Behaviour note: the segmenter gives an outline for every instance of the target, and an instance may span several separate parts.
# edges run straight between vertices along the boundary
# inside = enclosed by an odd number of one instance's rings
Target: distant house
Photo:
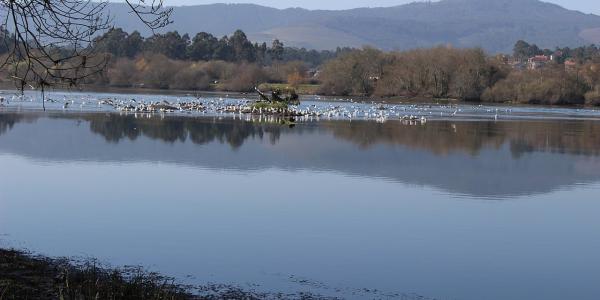
[[[527,69],[528,66],[527,63],[521,60],[513,60],[509,62],[509,66],[510,65],[512,69],[517,70],[523,70]]]
[[[527,63],[522,60],[515,57],[509,56],[500,56],[497,58],[501,61],[506,65],[510,66],[512,69],[517,70],[525,70],[527,67]]]
[[[550,56],[542,55],[538,55],[528,59],[528,69],[533,70],[541,69],[541,68],[545,67],[548,63],[552,61],[552,57]]]
[[[575,71],[577,68],[577,62],[573,59],[567,59],[564,64],[565,66],[565,70],[568,71]]]
[[[558,50],[556,50],[552,55],[551,57],[553,61],[556,60],[557,60],[563,57],[564,53],[562,51]]]

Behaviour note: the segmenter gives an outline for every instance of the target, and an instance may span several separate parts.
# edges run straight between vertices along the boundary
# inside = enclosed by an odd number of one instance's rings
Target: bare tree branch
[[[8,69],[12,78],[22,91],[26,85],[35,88],[60,85],[72,86],[103,71],[107,63],[107,57],[96,52],[93,46],[94,40],[104,32],[111,28],[112,21],[106,10],[108,0],[93,1],[89,0],[0,0],[0,36],[4,47],[9,50],[0,60],[0,69]],[[172,9],[164,7],[163,0],[126,0],[126,3],[134,14],[147,26],[154,31],[169,24]]]

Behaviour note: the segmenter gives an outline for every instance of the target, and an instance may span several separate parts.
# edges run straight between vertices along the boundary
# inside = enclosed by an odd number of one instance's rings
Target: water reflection
[[[203,118],[203,122],[190,118],[183,118],[137,117],[130,115],[121,116],[114,114],[106,115],[97,115],[83,116],[78,119],[90,122],[90,131],[102,136],[109,142],[117,143],[124,139],[135,140],[141,136],[170,143],[190,141],[195,144],[205,144],[217,141],[228,144],[235,149],[241,147],[246,139],[251,138],[263,139],[266,134],[273,145],[278,141],[282,127],[275,124],[261,124],[243,121],[235,122],[219,122],[213,118],[211,123]]]
[[[216,118],[161,117],[108,114],[30,114],[2,113],[0,117],[0,152],[7,152],[42,160],[137,161],[162,161],[218,169],[252,170],[272,168],[295,170],[302,169],[332,171],[360,177],[379,177],[404,183],[432,186],[454,194],[497,198],[544,193],[578,184],[598,182],[600,178],[600,122],[588,120],[550,120],[494,122],[480,121],[439,121],[416,125],[398,122],[379,123],[326,121],[307,123],[291,128],[275,124]],[[28,126],[17,126],[20,122]]]
[[[35,122],[39,117],[35,115],[12,114],[1,114],[0,112],[0,136],[5,133],[9,131],[18,123],[24,122],[28,123]]]
[[[415,126],[408,123],[328,122],[301,123],[292,128],[273,124],[214,118],[157,117],[105,114],[16,114],[0,113],[0,198],[0,234],[8,234],[9,243],[51,256],[91,255],[115,265],[134,264],[153,266],[162,273],[203,283],[209,282],[247,284],[268,291],[310,291],[352,299],[388,298],[385,294],[416,294],[443,299],[596,299],[600,242],[597,237],[599,202],[600,160],[596,122],[547,120],[499,122],[437,121]],[[376,295],[355,293],[366,289],[382,291]],[[491,198],[511,201],[477,201]]]

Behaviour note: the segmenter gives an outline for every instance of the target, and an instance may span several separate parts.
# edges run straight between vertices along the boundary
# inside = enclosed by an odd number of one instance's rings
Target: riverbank
[[[542,101],[531,103],[523,103],[516,101],[496,102],[474,101],[465,101],[454,98],[443,98],[428,96],[352,96],[330,95],[318,95],[319,85],[301,85],[295,90],[302,100],[310,99],[314,100],[358,102],[368,103],[407,104],[466,105],[507,106],[536,107],[588,108],[598,108],[598,105],[592,104],[575,104],[571,103],[551,104]],[[113,87],[93,85],[82,85],[75,88],[68,89],[60,88],[47,89],[47,92],[67,92],[90,93],[100,93],[142,95],[189,96],[198,98],[205,97],[223,97],[235,99],[259,98],[255,92],[245,92],[221,90],[195,90],[173,89],[161,89],[134,87]],[[270,89],[279,89],[284,90],[292,87],[286,84],[261,84],[260,89],[266,91]],[[18,92],[13,84],[5,81],[0,83],[0,90]],[[26,91],[36,91],[27,88]]]
[[[293,117],[295,122],[327,120],[339,120],[356,121],[361,120],[383,122],[397,120],[422,124],[428,121],[453,119],[472,120],[500,120],[543,118],[597,119],[600,114],[600,110],[594,108],[572,107],[491,104],[487,105],[476,103],[457,103],[450,100],[441,103],[423,102],[378,102],[360,98],[301,97],[301,104],[281,111],[256,106],[255,98],[250,95],[211,95],[201,96],[185,94],[172,95],[143,93],[135,94],[48,91],[46,95],[45,109],[50,112],[103,113],[113,113],[150,116],[155,113],[161,116],[170,115],[177,116],[231,118],[255,122],[279,122],[282,117]],[[43,107],[39,93],[35,91],[26,91],[23,95],[9,91],[0,91],[0,96],[5,99],[0,105],[1,112],[41,111]]]
[[[187,291],[186,287],[175,284],[171,279],[152,273],[147,273],[138,268],[125,270],[102,268],[94,260],[78,264],[66,259],[54,259],[38,256],[15,250],[0,249],[0,299],[201,299]]]
[[[212,284],[201,286],[193,286],[180,284],[174,279],[155,273],[146,271],[139,267],[111,268],[103,266],[95,260],[75,261],[64,258],[56,259],[32,254],[17,250],[0,248],[0,300],[9,299],[98,299],[157,300],[161,299],[178,300],[245,299],[249,300],[258,299],[333,299],[304,293],[296,294],[287,294],[277,293],[273,294],[242,290],[238,287],[220,284]]]

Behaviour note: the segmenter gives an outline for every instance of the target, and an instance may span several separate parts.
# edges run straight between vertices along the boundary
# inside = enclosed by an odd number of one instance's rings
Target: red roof
[[[535,56],[529,59],[530,62],[546,62],[550,61],[550,57],[543,55],[537,55],[539,56]]]

